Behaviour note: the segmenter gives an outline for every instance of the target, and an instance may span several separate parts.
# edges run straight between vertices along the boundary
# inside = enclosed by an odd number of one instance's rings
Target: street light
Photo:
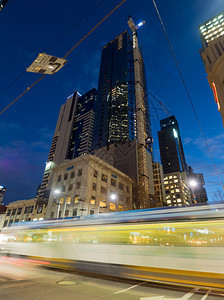
[[[68,197],[68,195],[58,189],[57,188],[54,192],[54,194],[58,195],[63,194],[67,197]],[[61,203],[56,203],[57,206],[58,204],[57,216],[57,220],[58,218],[61,205]],[[62,215],[63,219],[65,217],[65,213],[67,201],[67,199],[65,199],[64,208],[63,217]]]
[[[189,180],[189,185],[192,187],[196,187],[198,184],[196,180],[192,179]]]

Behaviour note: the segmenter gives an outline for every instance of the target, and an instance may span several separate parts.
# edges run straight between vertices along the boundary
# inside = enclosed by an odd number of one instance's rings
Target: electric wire
[[[66,58],[78,45],[82,42],[98,27],[114,12],[124,3],[128,0],[123,0],[113,9],[99,22],[77,43],[76,43],[74,47],[73,47],[67,52],[63,58]],[[24,91],[15,99],[6,107],[0,112],[0,115],[4,112],[19,99],[26,93],[35,85],[43,79],[46,75],[46,74],[42,76],[31,85]]]
[[[208,144],[205,136],[200,122],[198,116],[191,98],[190,94],[183,76],[182,72],[178,63],[173,49],[167,33],[163,22],[156,4],[155,1],[156,0],[152,0],[153,3],[159,19],[165,35],[171,51],[173,57],[177,68],[181,78],[183,84],[186,92],[191,105],[195,116],[198,124],[199,126],[204,140],[211,159],[213,163],[214,169],[215,167],[216,172],[218,171],[212,155]],[[221,184],[223,190],[224,190],[224,186],[219,176],[217,176]]]

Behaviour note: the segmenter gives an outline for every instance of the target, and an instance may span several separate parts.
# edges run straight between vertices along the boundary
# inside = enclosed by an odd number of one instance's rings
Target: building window
[[[119,189],[122,190],[123,190],[124,186],[122,183],[119,183]]]
[[[7,211],[7,216],[10,216],[11,214],[11,209]]]
[[[73,172],[75,171],[71,172],[71,174],[70,178],[74,178],[75,172]]]
[[[169,179],[172,179],[173,177],[174,176],[169,176]]]
[[[91,201],[89,202],[93,205],[95,205],[96,199],[95,201],[95,196],[91,196]]]
[[[81,182],[77,182],[76,184],[76,188],[79,189],[80,189],[81,185]]]
[[[44,206],[38,206],[37,211],[38,215],[40,213],[42,213],[43,207]]]
[[[114,210],[115,212],[115,204],[114,203],[110,203],[110,210]]]
[[[72,214],[73,218],[75,216],[77,216],[77,208],[73,209],[73,216]]]
[[[22,207],[20,207],[19,209],[18,207],[17,215],[20,215],[22,211]]]
[[[164,191],[167,193],[165,194],[169,194],[169,190]]]
[[[167,200],[167,204],[170,204],[171,202],[171,200]]]
[[[181,199],[177,199],[177,202],[180,203],[182,202]]]
[[[59,204],[62,205],[63,205],[64,201],[64,200],[63,196],[61,199],[60,197]]]
[[[67,190],[72,191],[73,185],[74,184],[70,184],[69,187],[69,189]]]
[[[74,202],[75,204],[79,202],[79,195],[75,195]]]
[[[13,217],[16,213],[16,210],[18,209],[13,209],[12,211],[12,215]]]
[[[98,176],[98,171],[94,170],[94,175],[93,175],[96,179]]]
[[[50,217],[50,218],[54,218],[54,212],[51,212]]]
[[[97,189],[97,185],[98,184],[94,183],[92,185],[92,190],[96,190]]]
[[[175,189],[177,190],[175,191],[179,193],[181,191],[179,189]]]
[[[68,176],[67,172],[65,175],[64,173],[64,180],[67,180]]]
[[[101,180],[105,182],[107,182],[107,176],[104,174],[101,175]]]
[[[124,210],[123,206],[119,205],[118,208],[119,211],[123,211]]]
[[[82,169],[79,169],[78,172],[78,176],[81,176],[82,174]]]
[[[59,211],[59,216],[58,216],[60,219],[61,215],[61,211]]]
[[[67,197],[67,204],[71,204],[71,197],[69,197],[71,196]]]
[[[100,190],[102,194],[106,194],[106,188],[102,186],[101,185],[101,190]]]
[[[57,182],[60,182],[61,180],[61,175],[59,175],[57,179]]]
[[[168,181],[164,181],[164,184],[168,184]]]
[[[100,201],[100,205],[98,206],[102,207],[106,207],[106,201],[104,200],[102,201]]]
[[[4,227],[6,227],[8,224],[8,220],[5,220],[3,226]]]
[[[65,210],[65,217],[68,217],[69,215],[69,210]]]
[[[116,180],[115,180],[111,178],[111,184],[112,186],[116,186]]]
[[[90,210],[90,215],[94,214],[94,210]]]
[[[65,192],[65,185],[62,185],[62,192]]]

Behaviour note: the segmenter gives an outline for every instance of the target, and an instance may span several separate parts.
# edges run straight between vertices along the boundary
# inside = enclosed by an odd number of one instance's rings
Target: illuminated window
[[[110,210],[115,210],[115,204],[114,203],[110,203]]]
[[[169,188],[169,186],[167,186],[164,188],[168,190]]]
[[[171,193],[174,193],[174,190],[171,190]]]
[[[175,187],[172,185],[169,187],[172,189]]]
[[[62,205],[63,205],[64,199],[65,198],[60,198],[59,204],[60,203]]]
[[[79,195],[76,195],[74,199],[74,203],[78,203],[79,201]]]
[[[168,184],[168,181],[164,181],[164,184]]]
[[[175,176],[174,174],[173,178],[177,178],[176,174]]]
[[[111,184],[112,186],[116,186],[116,180],[111,178]]]
[[[164,179],[164,180],[168,180],[168,179],[167,175]]]
[[[91,196],[91,201],[89,202],[93,205],[95,205],[96,202],[95,197],[96,196]]]
[[[178,181],[178,179],[176,179],[175,178],[174,183],[177,183]]]
[[[67,204],[71,204],[71,197],[69,197],[71,196],[67,197]]]
[[[105,199],[104,201],[100,201],[100,207],[106,207],[106,204]]]
[[[121,206],[118,206],[118,210],[121,211],[125,210],[124,209],[123,206],[119,205]]]
[[[180,203],[182,202],[181,199],[177,199],[177,202]]]
[[[181,191],[179,189],[175,189],[177,190],[175,191],[179,193]]]
[[[167,200],[167,204],[170,204],[171,202],[171,200]]]
[[[173,177],[174,176],[169,176],[169,179],[172,179]]]

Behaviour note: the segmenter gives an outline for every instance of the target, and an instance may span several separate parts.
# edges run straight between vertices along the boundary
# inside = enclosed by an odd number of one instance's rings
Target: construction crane
[[[136,110],[137,135],[138,151],[137,159],[138,163],[138,208],[147,208],[152,206],[151,204],[149,192],[149,180],[147,162],[147,149],[146,142],[147,138],[146,125],[145,97],[143,73],[143,59],[139,49],[137,33],[137,29],[143,25],[144,25],[145,21],[140,22],[136,26],[131,17],[129,17],[128,22],[129,27],[132,31],[133,45],[134,71]]]

